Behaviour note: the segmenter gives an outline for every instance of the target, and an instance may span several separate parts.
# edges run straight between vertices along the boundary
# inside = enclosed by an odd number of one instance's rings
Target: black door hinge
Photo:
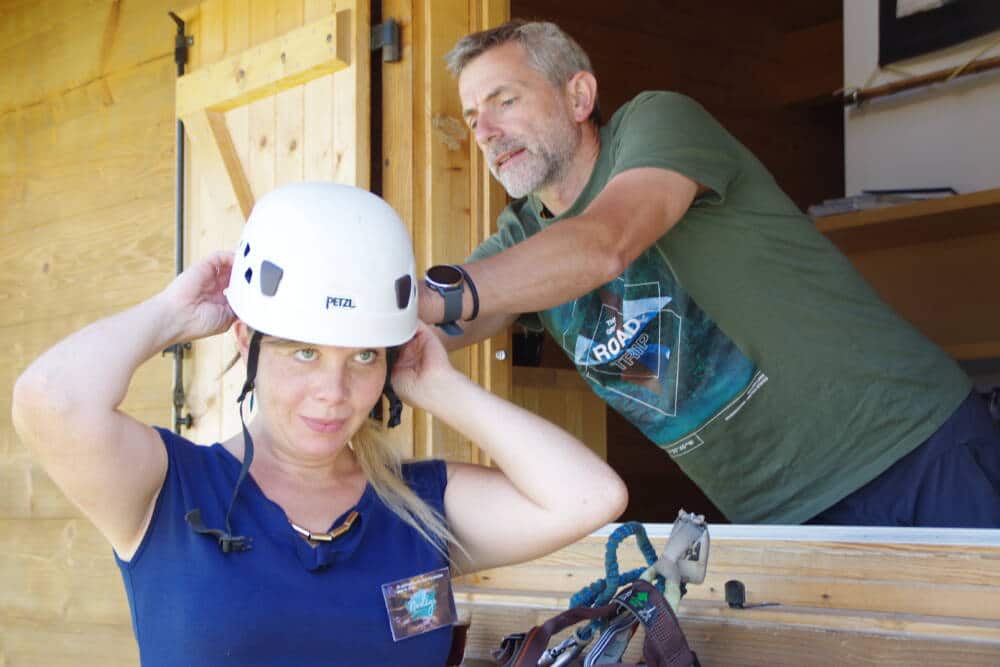
[[[401,44],[399,23],[395,20],[390,18],[382,23],[373,26],[371,37],[371,50],[375,51],[382,48],[382,58],[383,62],[397,62],[401,60]]]

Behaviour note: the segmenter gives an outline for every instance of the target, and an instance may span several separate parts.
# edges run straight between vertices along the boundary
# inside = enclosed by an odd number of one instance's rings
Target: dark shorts
[[[805,523],[813,524],[995,528],[1000,527],[1000,431],[994,423],[985,400],[973,392],[930,438],[894,464],[878,477]]]

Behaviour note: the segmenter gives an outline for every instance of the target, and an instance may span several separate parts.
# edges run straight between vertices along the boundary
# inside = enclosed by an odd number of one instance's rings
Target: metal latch
[[[397,62],[401,60],[401,44],[399,23],[394,19],[390,18],[384,22],[373,26],[371,34],[371,50],[375,51],[382,48],[383,62]]]

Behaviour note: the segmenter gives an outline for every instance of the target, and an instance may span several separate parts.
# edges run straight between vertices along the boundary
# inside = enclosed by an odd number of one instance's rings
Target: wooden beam
[[[319,20],[183,76],[177,81],[176,96],[176,115],[181,118],[200,110],[224,111],[238,107],[315,79],[347,68],[351,63],[351,21],[350,10],[342,10],[333,15]]]
[[[221,112],[202,109],[186,115],[183,119],[185,130],[195,148],[210,170],[217,172],[207,179],[211,194],[217,206],[224,208],[234,205],[238,208],[244,221],[248,218],[254,203],[254,197],[225,122],[225,117]]]
[[[703,664],[736,665],[872,664],[885,665],[942,664],[953,665],[995,665],[1000,643],[998,624],[956,617],[925,617],[913,615],[848,612],[803,608],[730,609],[723,603],[693,603],[684,600],[678,617],[687,639]],[[565,603],[552,608],[545,600],[496,596],[488,600],[468,600],[459,592],[455,597],[460,616],[471,618],[466,654],[467,659],[486,658],[507,634],[526,631],[566,609]],[[642,630],[629,645],[622,662],[631,664],[641,657]],[[569,634],[568,630],[556,636],[550,646]]]
[[[740,529],[765,536],[772,526],[713,526],[708,573],[704,584],[690,587],[685,601],[723,602],[725,581],[738,578],[746,584],[749,602],[778,602],[784,607],[809,607],[836,610],[963,617],[996,622],[1000,628],[1000,610],[994,602],[1000,592],[1000,563],[996,536],[982,545],[904,543],[900,541],[806,541],[797,539],[729,537],[725,528]],[[471,596],[507,591],[564,599],[605,575],[605,539],[594,534],[553,554],[522,564],[482,571],[456,579],[456,590]],[[646,564],[637,549],[628,542],[618,551],[621,572]],[[651,525],[650,538],[657,549],[663,548],[659,530]],[[959,541],[963,534],[992,534],[998,531],[951,531]],[[820,527],[794,527],[806,535],[827,532],[807,530]],[[922,529],[906,529],[919,534]]]

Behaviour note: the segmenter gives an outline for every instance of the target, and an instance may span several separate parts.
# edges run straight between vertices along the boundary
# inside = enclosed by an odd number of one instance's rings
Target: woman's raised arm
[[[404,400],[428,411],[473,441],[496,463],[497,468],[450,463],[445,508],[450,529],[465,549],[465,556],[458,549],[452,554],[463,573],[535,558],[569,544],[619,516],[627,504],[627,489],[618,475],[579,440],[552,423],[479,387],[449,365],[444,348],[427,327],[422,325],[414,339],[405,347],[393,372],[393,386]]]
[[[130,309],[91,324],[56,344],[31,364],[17,380],[13,396],[13,422],[17,432],[61,490],[92,520],[124,560],[130,558],[140,542],[166,471],[166,453],[155,430],[118,410],[134,373],[142,363],[173,344],[225,331],[234,319],[222,292],[228,281],[232,260],[231,253],[219,252],[189,268],[160,293]]]

